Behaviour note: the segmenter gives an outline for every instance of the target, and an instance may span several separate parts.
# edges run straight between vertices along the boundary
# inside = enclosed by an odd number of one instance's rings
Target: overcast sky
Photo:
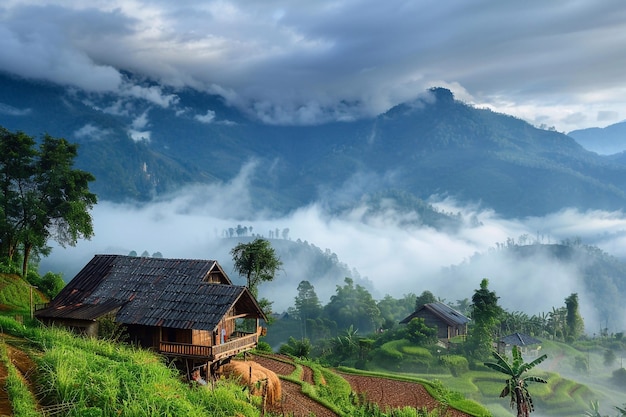
[[[403,1],[358,0],[236,0],[228,1],[176,0],[4,0],[0,6],[0,69],[32,78],[50,80],[95,91],[112,91],[124,94],[142,94],[167,106],[170,96],[158,97],[156,90],[142,90],[123,81],[120,69],[146,75],[170,86],[188,86],[225,95],[230,102],[271,123],[311,123],[334,119],[347,119],[381,113],[397,103],[413,99],[432,86],[448,86],[460,100],[520,117],[536,125],[545,124],[566,132],[578,128],[607,125],[626,119],[626,8],[621,0],[531,0],[519,2],[497,0]]]

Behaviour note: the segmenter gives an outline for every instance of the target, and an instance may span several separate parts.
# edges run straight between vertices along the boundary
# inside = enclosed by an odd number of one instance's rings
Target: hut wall
[[[196,345],[207,346],[212,346],[215,344],[215,340],[216,336],[213,332],[204,330],[192,330],[192,344]]]
[[[127,325],[127,331],[129,338],[131,342],[145,348],[153,347],[158,348],[159,346],[160,337],[159,328],[147,326],[137,325]]]
[[[449,334],[448,325],[431,312],[425,309],[423,309],[416,315],[424,320],[425,324],[429,327],[433,327],[437,329],[437,338],[442,339],[449,339]]]
[[[84,335],[92,337],[96,337],[98,334],[98,322],[90,320],[68,319],[44,319],[45,325],[54,326],[60,326],[65,328],[77,334]]]

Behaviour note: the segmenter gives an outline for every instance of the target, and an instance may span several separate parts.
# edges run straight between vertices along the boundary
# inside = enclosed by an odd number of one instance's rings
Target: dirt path
[[[32,379],[33,373],[36,369],[36,365],[32,359],[23,351],[7,343],[6,339],[0,343],[5,343],[9,359],[18,371],[32,392],[34,387]],[[8,372],[6,366],[2,363],[0,366],[0,387],[3,387],[0,391],[0,417],[8,417],[13,415],[12,406],[5,388]]]
[[[282,394],[282,399],[280,405],[272,411],[276,413],[296,417],[309,417],[313,415],[316,417],[338,417],[335,413],[302,393],[300,385],[283,379],[281,380]],[[251,359],[257,363],[280,376],[290,375],[296,369],[295,365],[282,361],[262,356],[255,356]],[[311,384],[313,383],[311,368],[305,368],[303,373],[302,380]]]
[[[0,417],[12,416],[12,409],[11,404],[9,400],[7,391],[4,388],[6,383],[7,373],[7,369],[3,362],[0,366],[0,385],[2,388],[0,391]]]

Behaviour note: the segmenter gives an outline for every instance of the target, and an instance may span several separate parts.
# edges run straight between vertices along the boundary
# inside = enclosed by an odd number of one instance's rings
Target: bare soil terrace
[[[467,414],[441,404],[431,396],[421,384],[411,382],[394,380],[386,378],[339,373],[351,386],[353,391],[363,396],[369,401],[377,404],[381,409],[394,408],[399,408],[408,406],[420,409],[425,408],[430,411],[439,408],[442,416],[451,417],[472,417]],[[332,411],[311,399],[301,392],[299,385],[282,379],[283,399],[280,410],[271,410],[296,417],[308,417],[312,415],[319,417],[328,417],[337,416]],[[296,367],[289,363],[269,357],[261,356],[254,356],[253,360],[278,375],[290,375]],[[304,367],[303,380],[312,384],[312,372],[310,368]]]

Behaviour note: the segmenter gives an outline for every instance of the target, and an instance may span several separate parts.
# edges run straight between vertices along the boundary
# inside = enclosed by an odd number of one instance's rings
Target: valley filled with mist
[[[365,206],[357,206],[340,214],[327,212],[320,203],[302,207],[285,216],[277,216],[269,212],[254,214],[249,202],[255,197],[250,193],[246,169],[227,184],[188,187],[177,193],[146,204],[100,202],[93,210],[95,236],[89,241],[80,241],[76,247],[55,247],[51,255],[41,260],[41,272],[51,271],[62,272],[67,281],[96,254],[160,253],[163,257],[216,259],[235,282],[243,285],[243,280],[233,271],[230,250],[240,241],[250,240],[253,235],[268,238],[284,264],[274,280],[259,286],[260,296],[273,301],[273,311],[282,312],[293,306],[299,281],[306,280],[312,283],[322,303],[326,303],[347,275],[369,290],[377,300],[388,294],[397,298],[409,293],[418,294],[426,290],[449,302],[470,298],[482,278],[488,278],[503,307],[509,310],[538,314],[563,305],[563,300],[572,293],[578,293],[587,332],[593,334],[608,326],[610,333],[626,329],[619,294],[623,294],[623,253],[626,218],[622,212],[563,210],[546,216],[517,219],[505,219],[492,210],[460,205],[451,198],[431,199],[432,208],[452,219],[449,226],[432,227],[417,220],[419,215],[396,206],[392,200],[374,210]],[[574,255],[560,256],[550,249],[529,251],[521,255],[511,249],[523,247],[557,247],[563,243],[581,252]],[[614,266],[597,271],[603,276],[600,285],[590,280],[589,266],[601,262],[591,255],[610,258],[601,264]],[[246,235],[230,237],[228,230],[246,227]],[[607,322],[607,309],[617,309]]]

